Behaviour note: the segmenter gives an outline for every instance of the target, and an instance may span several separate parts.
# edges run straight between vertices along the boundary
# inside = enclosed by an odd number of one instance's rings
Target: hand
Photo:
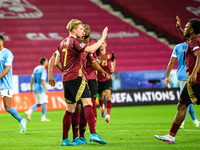
[[[51,86],[54,87],[56,83],[54,77],[53,76],[49,76],[48,81]]]
[[[114,73],[114,68],[111,68],[110,71],[111,74]]]
[[[191,83],[191,85],[196,83],[197,74],[196,76],[196,74],[192,74],[188,77],[189,83],[190,85]]]
[[[177,15],[176,17],[176,21],[177,19],[176,26],[178,28],[182,27],[181,26],[181,21],[179,17]]]
[[[170,79],[166,77],[165,80],[165,85],[169,88],[168,86],[170,85],[171,87],[170,80]]]
[[[105,27],[102,34],[102,38],[105,40],[107,36],[108,27]]]
[[[45,93],[47,96],[48,94],[48,90],[46,88]]]
[[[32,87],[29,92],[32,93],[33,91]]]

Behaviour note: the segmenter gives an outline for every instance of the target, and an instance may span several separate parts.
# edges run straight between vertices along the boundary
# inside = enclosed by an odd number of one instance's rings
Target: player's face
[[[89,37],[91,32],[90,29],[91,28],[87,25],[84,25],[84,27],[85,37]]]
[[[105,41],[101,44],[100,49],[101,50],[107,49],[106,48],[107,45]]]
[[[191,23],[189,22],[185,25],[184,32],[184,37],[188,37],[189,38],[191,36],[192,32]]]
[[[84,29],[81,23],[76,30],[75,28],[75,33],[77,38],[82,39],[80,38],[84,37],[85,33],[84,34]]]
[[[48,64],[48,60],[46,59],[44,63],[45,64],[45,68]]]

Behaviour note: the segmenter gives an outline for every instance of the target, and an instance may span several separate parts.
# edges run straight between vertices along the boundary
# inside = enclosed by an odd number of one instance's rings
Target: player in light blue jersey
[[[171,58],[167,68],[167,72],[165,80],[165,84],[168,88],[170,84],[170,81],[169,76],[172,69],[174,65],[176,58],[178,62],[177,76],[180,88],[180,93],[182,92],[184,85],[188,79],[186,71],[186,65],[185,52],[187,48],[187,43],[185,42],[176,45],[171,56]],[[192,102],[188,107],[187,109],[185,118],[180,127],[181,128],[183,129],[184,127],[185,120],[187,116],[188,112],[189,112],[194,124],[196,128],[199,128],[199,122],[196,117],[194,109]]]
[[[18,113],[15,108],[11,107],[11,104],[13,92],[13,87],[12,70],[12,62],[14,57],[11,51],[5,48],[4,48],[3,44],[4,42],[4,38],[1,34],[0,37],[0,98],[2,95],[4,107],[6,111],[12,115],[13,117],[19,121],[21,130],[19,131],[22,133],[24,133],[26,130],[26,120],[21,117]]]
[[[50,121],[50,120],[46,118],[47,107],[48,99],[48,95],[47,97],[48,91],[46,85],[46,81],[47,73],[45,68],[48,64],[48,62],[47,58],[44,58],[44,57],[40,59],[40,64],[42,65],[37,66],[34,70],[31,79],[31,87],[30,92],[32,93],[33,91],[35,96],[36,102],[36,104],[34,105],[27,111],[25,113],[26,116],[28,121],[31,121],[31,113],[35,111],[36,109],[42,105],[42,114],[41,121]]]

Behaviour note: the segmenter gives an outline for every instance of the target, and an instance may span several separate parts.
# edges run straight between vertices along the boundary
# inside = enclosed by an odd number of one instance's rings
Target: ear
[[[194,29],[192,27],[190,30],[191,35],[193,32],[194,34]]]

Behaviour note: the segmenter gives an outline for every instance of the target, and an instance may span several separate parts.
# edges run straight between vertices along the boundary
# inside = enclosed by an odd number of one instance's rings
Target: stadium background
[[[49,2],[48,0],[3,0],[0,4],[0,32],[5,38],[4,46],[12,51],[14,55],[13,67],[14,81],[14,85],[13,106],[19,111],[25,111],[35,102],[33,94],[28,93],[30,86],[30,77],[34,68],[39,64],[39,57],[45,57],[50,58],[61,40],[69,35],[66,29],[66,25],[71,19],[76,18],[81,20],[82,22],[90,25],[92,33],[91,37],[98,39],[101,35],[102,31],[105,26],[109,28],[107,40],[108,45],[107,49],[114,51],[116,58],[116,72],[113,76],[113,88],[112,101],[114,106],[129,105],[163,104],[168,103],[177,103],[179,95],[175,69],[171,74],[172,88],[170,89],[165,88],[164,81],[167,65],[174,45],[182,41],[175,26],[176,22],[175,16],[178,15],[182,21],[182,28],[190,18],[198,18],[200,11],[199,7],[200,3],[198,0],[184,1],[179,0],[175,1],[170,0],[166,1],[152,0],[102,0],[103,4],[98,0],[58,0]],[[48,84],[49,94],[49,99],[48,110],[65,109],[65,103],[63,99],[61,76],[59,70],[55,68],[54,71],[57,84],[55,88],[51,88]],[[2,98],[0,101],[0,112],[4,112],[2,102]]]

